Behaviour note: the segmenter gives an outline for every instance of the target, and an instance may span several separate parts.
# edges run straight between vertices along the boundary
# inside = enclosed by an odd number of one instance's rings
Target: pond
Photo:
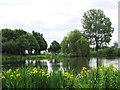
[[[8,69],[11,67],[15,67],[16,68],[24,66],[29,67],[27,66],[33,65],[31,66],[35,66],[39,65],[41,68],[42,66],[47,68],[48,70],[48,72],[52,72],[54,70],[52,69],[57,70],[59,69],[60,70],[62,69],[63,72],[67,71],[69,72],[73,71],[71,72],[79,73],[81,71],[82,67],[87,67],[89,69],[94,67],[101,66],[103,64],[107,66],[109,65],[109,63],[113,64],[113,65],[118,67],[119,66],[120,66],[118,63],[119,61],[120,63],[120,58],[97,58],[99,59],[95,58],[61,58],[57,59],[51,59],[47,60],[49,59],[41,60],[40,59],[34,60],[13,60],[13,62],[2,62],[2,67]]]

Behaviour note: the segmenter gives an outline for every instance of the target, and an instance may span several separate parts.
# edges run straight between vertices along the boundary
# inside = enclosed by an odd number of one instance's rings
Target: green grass
[[[49,59],[53,56],[49,54],[45,55],[30,55],[30,58],[33,59]]]
[[[82,68],[81,72],[78,72],[80,73],[76,75],[71,73],[66,72],[62,73],[62,71],[58,71],[58,72],[53,71],[52,73],[47,73],[47,69],[42,68],[42,70],[39,66],[35,67],[31,67],[33,66],[27,67],[29,68],[24,67],[17,69],[12,68],[8,70],[4,69],[3,68],[2,77],[2,87],[5,88],[119,88],[120,90],[120,71],[118,71],[118,67],[116,67],[112,65],[107,66],[102,65],[100,68],[94,67],[94,69],[89,70],[85,67]]]
[[[14,62],[15,61],[27,59],[27,56],[14,55],[10,54],[2,54],[2,62]]]
[[[28,59],[35,60],[40,60],[49,59],[53,56],[51,55],[29,55],[31,56],[25,55],[17,55],[7,54],[3,54],[2,57],[2,62],[13,62],[20,61]]]

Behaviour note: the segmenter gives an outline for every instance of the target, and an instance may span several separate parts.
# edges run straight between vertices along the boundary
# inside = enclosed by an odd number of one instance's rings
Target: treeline
[[[63,40],[60,45],[55,39],[53,42],[52,41],[50,47],[47,49],[47,43],[43,36],[44,35],[34,31],[31,32],[33,33],[29,33],[25,31],[22,29],[17,29],[13,30],[9,29],[3,29],[1,30],[2,32],[2,53],[10,54],[14,54],[23,55],[25,54],[25,50],[28,50],[28,53],[31,54],[32,54],[33,49],[35,52],[35,54],[40,54],[41,51],[44,50],[48,50],[48,52],[55,53],[64,53],[65,55],[74,56],[89,56],[89,51],[90,47],[89,46],[89,42],[84,38],[82,34],[79,30],[75,30],[71,31],[69,35],[65,36]]]
[[[101,56],[106,56],[110,57],[115,56],[113,57],[118,56],[119,58],[120,54],[120,48],[118,48],[114,46],[110,47],[106,47],[101,49],[98,49],[98,55]],[[97,56],[97,52],[93,50],[92,49],[91,47],[90,54],[92,56]]]
[[[108,17],[106,17],[103,11],[99,9],[98,10],[94,9],[91,9],[84,13],[82,21],[82,26],[83,28],[82,33],[78,30],[71,31],[68,35],[64,37],[64,38],[60,45],[57,41],[53,41],[48,49],[48,51],[54,53],[60,53],[60,52],[67,55],[72,56],[89,56],[90,50],[90,45],[95,47],[96,55],[97,57],[98,55],[99,48],[103,48],[105,46],[109,45],[110,41],[111,41],[112,33],[114,32],[114,28],[112,27],[112,23]],[[32,34],[25,31],[21,29],[17,29],[13,30],[9,29],[2,29],[2,38],[3,36],[2,43],[3,53],[18,54],[24,54],[25,49],[26,50],[30,51],[29,52],[30,55],[33,49],[35,50],[35,54],[40,54],[40,51],[45,50],[47,49],[47,43],[43,37],[43,35],[37,32],[32,31]],[[108,50],[104,51],[107,52],[107,51]]]
[[[90,52],[90,48],[88,40],[85,39],[83,33],[82,33],[78,30],[76,29],[72,31],[66,36],[65,36],[60,44],[55,40],[53,41],[48,49],[48,52],[57,53],[61,53],[65,55],[66,56],[76,56],[74,57],[79,56],[85,57],[89,56]]]
[[[32,50],[35,50],[35,54],[40,54],[40,51],[48,49],[47,48],[47,43],[43,36],[44,35],[34,31],[31,32],[33,33],[29,33],[25,31],[22,29],[14,29],[16,30],[8,29],[7,28],[5,29],[0,30],[2,31],[2,53],[13,54],[18,54],[23,55],[25,52],[25,50],[28,50],[29,54],[32,54]]]

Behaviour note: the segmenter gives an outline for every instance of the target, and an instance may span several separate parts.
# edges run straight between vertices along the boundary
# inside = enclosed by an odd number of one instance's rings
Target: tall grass
[[[118,67],[111,65],[107,66],[102,65],[100,68],[94,67],[94,69],[89,70],[85,67],[83,67],[83,68],[79,74],[77,75],[69,73],[68,72],[62,73],[62,71],[58,71],[58,72],[53,71],[52,73],[48,73],[47,70],[42,68],[42,70],[39,66],[37,67],[27,67],[29,68],[24,67],[17,69],[12,68],[8,70],[4,69],[2,73],[2,87],[5,88],[119,88],[120,90],[120,72],[118,71]]]

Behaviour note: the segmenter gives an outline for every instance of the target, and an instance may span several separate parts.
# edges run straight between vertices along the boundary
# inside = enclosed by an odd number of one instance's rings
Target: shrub
[[[120,56],[120,48],[117,48],[118,50],[117,56]]]
[[[90,54],[92,56],[96,56],[97,55],[96,51],[92,51],[91,49]]]
[[[117,56],[117,50],[115,48],[111,47],[109,48],[107,48],[103,49],[103,54],[107,55],[108,56]]]

